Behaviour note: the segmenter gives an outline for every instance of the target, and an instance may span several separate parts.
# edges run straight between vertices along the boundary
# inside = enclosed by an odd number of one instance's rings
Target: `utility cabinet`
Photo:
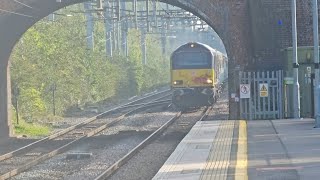
[[[313,46],[306,46],[302,47],[298,47],[298,52],[299,74],[300,96],[300,113],[301,117],[314,117],[314,63]],[[293,87],[294,83],[293,74],[293,51],[292,46],[288,48],[283,50],[284,70],[284,95],[283,97],[285,117],[288,118],[293,118]]]

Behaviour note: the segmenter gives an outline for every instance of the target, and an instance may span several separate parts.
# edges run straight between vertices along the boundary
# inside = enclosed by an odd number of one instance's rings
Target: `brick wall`
[[[252,27],[251,26],[254,37],[254,52],[255,64],[250,68],[258,68],[262,69],[266,67],[273,69],[282,68],[284,63],[282,58],[281,49],[287,48],[292,46],[292,29],[291,0],[250,0],[250,10]],[[301,0],[297,0],[297,24],[298,42],[298,46],[308,46],[313,45],[313,36],[312,5],[312,1]]]

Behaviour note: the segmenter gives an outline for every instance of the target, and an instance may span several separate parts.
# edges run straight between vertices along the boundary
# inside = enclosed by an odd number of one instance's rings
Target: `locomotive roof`
[[[217,50],[212,48],[212,47],[206,44],[201,43],[197,42],[191,42],[184,44],[177,48],[173,53],[177,52],[185,48],[189,48],[191,45],[192,44],[197,45],[195,46],[200,47],[212,52],[213,53],[218,54],[224,56],[225,56],[224,54]]]

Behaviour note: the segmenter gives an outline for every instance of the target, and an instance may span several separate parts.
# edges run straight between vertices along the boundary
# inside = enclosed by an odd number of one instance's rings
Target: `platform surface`
[[[249,161],[248,171],[249,179],[276,180],[298,180],[302,179],[309,180],[320,179],[320,129],[315,129],[314,127],[315,123],[313,119],[286,119],[284,120],[280,120],[248,121],[248,163]]]
[[[154,177],[154,180],[162,179],[179,180],[194,180],[205,179],[230,180],[228,179],[243,180],[298,180],[303,179],[307,180],[314,179],[320,179],[320,129],[313,128],[315,124],[314,119],[285,119],[283,120],[273,120],[237,121],[228,120],[220,121],[198,122],[191,130],[188,135],[184,138]]]
[[[198,122],[180,143],[153,179],[179,179],[183,180],[204,179],[209,179],[216,176],[220,179],[225,179],[226,178],[230,156],[234,125],[235,121],[209,121],[207,122]]]

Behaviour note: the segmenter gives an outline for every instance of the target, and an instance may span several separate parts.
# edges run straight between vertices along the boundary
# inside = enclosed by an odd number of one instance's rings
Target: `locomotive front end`
[[[214,67],[214,57],[211,51],[207,48],[202,45],[195,43],[190,43],[180,47],[172,54],[171,61],[171,86],[173,90],[173,95],[172,99],[174,104],[179,107],[184,107],[203,106],[210,105],[214,104],[216,91],[215,88],[215,83],[216,83]]]

